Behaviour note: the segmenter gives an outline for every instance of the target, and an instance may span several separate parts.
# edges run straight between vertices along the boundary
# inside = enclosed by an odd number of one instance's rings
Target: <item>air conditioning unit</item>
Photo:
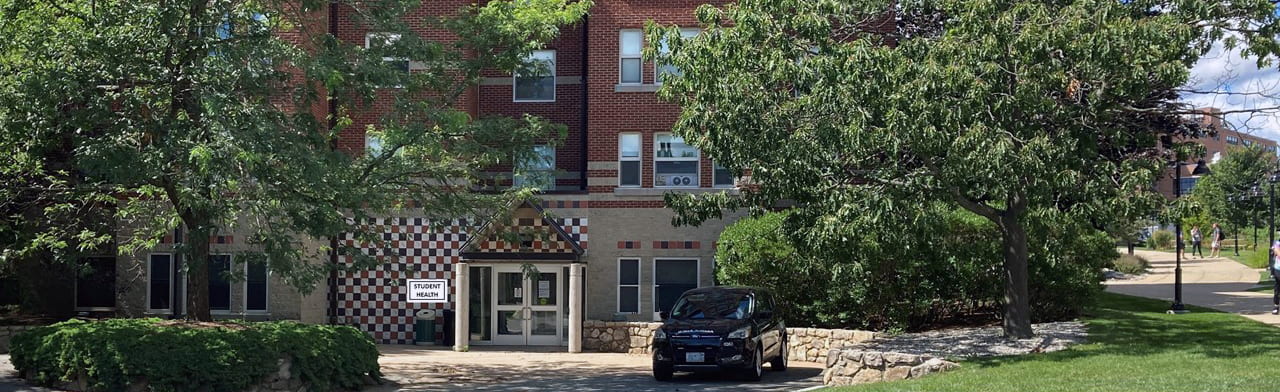
[[[664,175],[660,177],[662,181],[659,185],[662,186],[697,186],[697,179],[694,175],[682,174],[676,174],[674,175]]]

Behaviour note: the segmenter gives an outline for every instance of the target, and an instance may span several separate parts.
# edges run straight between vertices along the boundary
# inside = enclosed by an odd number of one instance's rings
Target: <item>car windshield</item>
[[[743,293],[724,292],[726,293],[696,293],[683,296],[674,307],[670,317],[676,319],[719,319],[738,320],[747,318],[751,310],[751,297]]]

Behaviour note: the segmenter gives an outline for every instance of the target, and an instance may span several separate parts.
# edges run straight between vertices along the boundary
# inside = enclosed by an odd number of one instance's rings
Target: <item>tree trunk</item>
[[[1032,337],[1030,302],[1028,287],[1029,274],[1028,269],[1028,258],[1027,235],[1025,229],[1019,220],[1020,214],[1013,212],[1006,212],[999,215],[998,224],[1003,238],[1002,249],[1004,261],[1004,282],[1005,304],[1003,319],[1003,328],[1006,338],[1023,339]]]
[[[187,256],[186,265],[188,271],[186,289],[187,319],[201,321],[212,321],[209,299],[209,283],[210,277],[208,263],[210,248],[209,238],[210,234],[209,225],[200,223],[195,224],[187,223],[188,233],[186,237]]]
[[[1135,246],[1133,242],[1128,242],[1127,246],[1128,248],[1128,254],[1132,256],[1133,255],[1135,254]]]

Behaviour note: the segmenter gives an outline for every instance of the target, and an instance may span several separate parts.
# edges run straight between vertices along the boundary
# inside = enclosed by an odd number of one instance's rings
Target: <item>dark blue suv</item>
[[[661,381],[671,380],[674,371],[696,372],[729,370],[739,372],[748,380],[759,380],[762,376],[764,363],[768,362],[774,371],[786,370],[787,364],[787,337],[785,327],[771,293],[764,289],[748,287],[707,287],[687,291],[677,300],[670,313],[661,313],[664,323],[655,334],[652,348],[654,377]]]

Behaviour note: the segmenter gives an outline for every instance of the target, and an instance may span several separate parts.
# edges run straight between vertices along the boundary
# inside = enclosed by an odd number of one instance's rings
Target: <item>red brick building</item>
[[[1212,136],[1194,139],[1206,148],[1203,156],[1190,159],[1181,168],[1180,193],[1187,196],[1200,177],[1192,174],[1198,160],[1203,159],[1210,168],[1233,150],[1253,146],[1259,146],[1274,153],[1280,153],[1276,141],[1241,131],[1224,123],[1220,114],[1221,110],[1216,108],[1201,108],[1204,114],[1195,116],[1191,119],[1217,132]],[[1157,182],[1157,189],[1168,198],[1174,197],[1173,183],[1175,178],[1172,167]]]

